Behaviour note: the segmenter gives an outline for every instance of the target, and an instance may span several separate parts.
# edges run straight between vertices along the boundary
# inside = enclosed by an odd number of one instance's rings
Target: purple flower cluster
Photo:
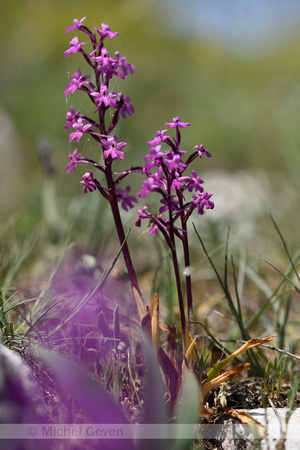
[[[187,169],[195,159],[204,156],[211,157],[210,153],[206,151],[203,145],[195,146],[191,155],[187,156],[187,152],[180,149],[181,139],[180,129],[191,125],[181,121],[180,117],[175,117],[171,123],[164,123],[166,127],[175,130],[176,136],[172,138],[168,133],[168,129],[156,132],[154,140],[148,141],[150,147],[149,154],[144,157],[144,163],[142,170],[146,178],[143,182],[142,189],[136,194],[141,198],[146,198],[151,191],[159,194],[161,206],[158,213],[154,214],[150,212],[147,205],[138,211],[138,219],[135,223],[137,227],[141,226],[142,220],[147,219],[150,227],[149,234],[154,235],[160,232],[163,236],[171,252],[180,309],[180,315],[183,338],[183,346],[186,350],[186,324],[184,302],[182,287],[180,265],[177,254],[176,239],[182,241],[185,268],[190,268],[190,256],[187,227],[187,223],[192,213],[196,210],[198,214],[203,215],[206,209],[214,209],[214,204],[210,199],[212,195],[203,189],[203,181],[193,169],[189,174]],[[190,271],[184,270],[188,318],[190,324],[193,324],[193,305],[191,279]],[[180,222],[179,226],[175,225],[176,221]]]
[[[119,204],[126,212],[134,206],[138,199],[131,195],[129,184],[124,191],[119,185],[131,172],[139,172],[146,177],[137,196],[142,199],[154,192],[160,196],[160,208],[155,214],[150,212],[147,205],[138,211],[137,227],[141,226],[142,220],[147,219],[150,223],[149,234],[154,235],[160,232],[165,239],[171,251],[179,302],[183,339],[186,340],[186,323],[179,265],[176,249],[176,238],[180,239],[183,245],[184,261],[185,267],[190,267],[190,262],[187,227],[188,220],[194,211],[201,215],[208,209],[214,209],[214,203],[210,200],[212,195],[204,190],[203,181],[194,170],[189,171],[190,164],[197,158],[212,156],[202,145],[194,147],[193,152],[188,156],[186,151],[181,150],[181,129],[191,125],[176,117],[169,123],[165,123],[166,129],[156,132],[154,139],[148,142],[150,148],[149,152],[144,158],[144,165],[140,167],[132,167],[120,173],[112,172],[113,162],[118,159],[123,160],[126,141],[119,141],[113,132],[120,118],[125,118],[134,114],[134,108],[130,103],[130,99],[121,93],[111,92],[110,81],[114,76],[122,79],[135,72],[135,68],[117,50],[112,58],[104,44],[106,38],[111,39],[119,35],[111,31],[109,26],[103,23],[101,29],[94,28],[93,32],[83,24],[85,18],[80,20],[75,19],[72,26],[67,28],[66,34],[74,30],[85,33],[91,45],[90,52],[88,42],[80,42],[77,36],[70,41],[68,50],[64,52],[65,56],[80,53],[93,72],[94,76],[82,75],[80,68],[72,75],[64,93],[66,97],[80,91],[87,95],[93,106],[95,120],[70,107],[66,117],[65,130],[70,130],[69,143],[76,140],[78,144],[84,134],[95,140],[101,150],[102,164],[83,156],[76,148],[70,155],[66,171],[75,173],[78,163],[84,163],[93,167],[83,175],[81,182],[84,194],[98,190],[103,197],[109,202],[116,227],[131,285],[141,295],[126,239],[119,208]],[[193,310],[190,274],[186,274],[186,293],[189,323],[193,318]],[[106,187],[94,177],[93,169],[99,170],[106,183]],[[168,129],[173,130],[175,138],[168,134]]]
[[[159,229],[164,233],[174,224],[177,219],[181,219],[182,224],[186,224],[193,211],[197,210],[198,214],[204,214],[205,209],[214,209],[214,204],[210,199],[212,194],[206,192],[202,185],[205,181],[201,180],[193,169],[188,177],[186,173],[188,166],[198,157],[206,156],[211,158],[211,154],[205,150],[203,145],[194,147],[194,152],[184,160],[186,153],[179,148],[181,138],[180,129],[188,126],[191,124],[181,122],[180,117],[175,117],[172,122],[164,125],[170,128],[175,128],[176,132],[176,139],[166,134],[167,130],[157,131],[154,139],[148,142],[150,149],[149,154],[144,157],[145,163],[143,167],[143,172],[147,178],[143,182],[143,188],[136,194],[140,197],[145,198],[151,192],[155,192],[161,195],[159,214],[154,215],[149,212],[146,212],[147,206],[138,211],[139,217],[135,225],[140,227],[142,219],[150,219],[150,229],[149,234],[153,234],[157,233]],[[182,239],[183,235],[178,228],[174,227],[174,233]],[[161,218],[164,211],[169,213],[166,219]],[[161,146],[168,147],[164,152]],[[187,193],[192,193],[189,197],[187,199]],[[186,232],[185,226],[181,231]]]
[[[108,168],[114,159],[124,159],[124,153],[125,141],[118,142],[116,136],[111,134],[117,123],[120,115],[124,118],[133,114],[134,110],[129,98],[120,93],[109,92],[109,83],[113,76],[123,79],[128,75],[134,73],[136,68],[127,62],[126,57],[122,57],[118,51],[115,52],[115,58],[111,57],[104,45],[105,38],[112,39],[119,34],[112,32],[109,26],[103,23],[101,29],[94,28],[94,33],[83,24],[85,17],[80,20],[74,19],[73,25],[67,28],[66,34],[73,30],[77,30],[86,34],[91,44],[92,48],[90,52],[86,51],[87,42],[79,42],[78,37],[74,37],[69,44],[69,49],[64,52],[65,56],[81,52],[85,60],[94,71],[94,82],[91,81],[91,76],[81,74],[81,69],[71,75],[71,79],[67,84],[65,92],[66,97],[78,91],[84,92],[94,105],[97,116],[97,121],[84,115],[79,111],[75,112],[73,105],[67,114],[65,130],[72,129],[69,136],[69,142],[75,140],[79,143],[83,135],[88,135],[94,139],[102,149],[104,164],[100,165],[93,161],[82,156],[77,149],[69,156],[70,161],[67,167],[67,173],[75,172],[78,163],[88,163],[103,172],[109,172]],[[122,208],[126,209],[133,207],[133,203],[137,201],[134,197],[129,196],[130,186],[124,192],[121,188],[115,189],[119,181],[113,182],[108,173],[108,189],[104,188],[93,176],[93,171],[91,170],[83,175],[83,190],[85,194],[97,189],[109,200],[114,201],[109,195],[116,196],[117,201],[121,201]],[[114,110],[110,123],[107,127],[104,119],[109,108]]]
[[[66,169],[67,173],[76,172],[77,164],[82,163],[88,164],[93,167],[83,175],[81,182],[84,194],[98,190],[103,197],[109,202],[116,227],[131,285],[141,296],[135,271],[131,259],[119,210],[119,202],[124,210],[131,209],[138,200],[130,194],[130,185],[124,190],[118,185],[134,168],[116,176],[112,169],[112,165],[115,159],[124,159],[124,153],[125,141],[118,142],[117,137],[112,133],[118,122],[120,117],[125,118],[134,114],[134,108],[130,103],[130,99],[121,92],[117,93],[110,90],[110,81],[114,76],[123,79],[129,75],[134,73],[136,69],[116,50],[114,58],[104,45],[105,40],[118,36],[117,32],[112,32],[109,26],[103,23],[101,29],[95,28],[91,30],[83,24],[85,17],[80,20],[74,19],[73,25],[67,28],[66,34],[73,30],[84,33],[91,45],[90,52],[88,42],[80,42],[77,36],[72,39],[69,44],[69,49],[64,52],[65,56],[80,53],[93,72],[94,76],[83,75],[80,68],[72,75],[64,93],[66,97],[80,91],[87,95],[92,103],[95,116],[94,120],[71,107],[66,117],[65,130],[70,130],[69,139],[70,144],[75,138],[78,144],[84,134],[95,140],[100,148],[103,162],[102,164],[85,157],[75,149],[69,156],[69,162]],[[94,177],[93,169],[99,170],[106,181],[106,187]]]

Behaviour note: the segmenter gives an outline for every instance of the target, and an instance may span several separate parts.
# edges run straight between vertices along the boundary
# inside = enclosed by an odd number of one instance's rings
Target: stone
[[[15,424],[16,428],[20,424],[35,424],[47,422],[47,417],[42,395],[38,385],[34,379],[30,369],[23,361],[20,355],[0,343],[0,425],[5,424]],[[33,440],[20,440],[14,439],[0,440],[0,447],[2,450],[7,449],[11,450],[18,449],[36,449],[41,448],[41,444]]]

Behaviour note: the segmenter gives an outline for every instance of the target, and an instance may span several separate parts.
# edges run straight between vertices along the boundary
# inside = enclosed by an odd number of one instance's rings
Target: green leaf
[[[200,393],[199,384],[193,372],[186,370],[181,391],[175,407],[176,425],[185,424],[198,424],[198,415],[200,407]],[[171,448],[175,450],[182,450],[191,448],[191,443],[196,437],[196,427],[190,427],[186,430],[193,429],[194,433],[191,433],[190,439],[180,439],[184,430],[180,427],[175,427],[175,441]]]
[[[166,407],[164,398],[165,390],[159,366],[153,350],[152,343],[146,335],[141,336],[146,352],[147,372],[145,401],[144,408],[144,417],[143,422],[146,424],[163,424],[167,423]],[[151,439],[149,440],[142,440],[138,443],[139,445],[138,450],[151,450],[155,448],[155,450],[165,450],[166,440]]]

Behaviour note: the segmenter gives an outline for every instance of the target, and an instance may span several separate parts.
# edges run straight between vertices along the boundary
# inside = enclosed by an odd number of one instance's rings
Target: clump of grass
[[[285,367],[285,358],[282,354],[279,360],[276,356],[273,363],[269,360],[266,365],[264,379],[264,391],[275,404],[278,402],[281,390],[283,378]]]

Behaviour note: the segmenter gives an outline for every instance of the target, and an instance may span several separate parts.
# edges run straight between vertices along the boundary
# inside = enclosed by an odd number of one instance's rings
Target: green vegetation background
[[[64,131],[66,113],[71,105],[83,112],[87,105],[82,95],[73,95],[66,101],[63,92],[71,74],[81,67],[84,74],[87,69],[80,55],[65,59],[63,53],[74,34],[65,35],[65,29],[73,23],[73,19],[87,16],[86,25],[100,27],[102,22],[110,24],[112,31],[119,31],[119,37],[109,41],[109,51],[119,50],[138,69],[134,75],[116,83],[115,90],[130,96],[135,109],[135,115],[120,123],[117,131],[119,138],[128,141],[126,157],[127,165],[139,165],[148,147],[146,141],[152,138],[156,130],[164,128],[164,123],[177,115],[192,125],[183,138],[185,150],[202,143],[213,155],[213,159],[201,161],[201,170],[220,169],[228,171],[258,168],[269,173],[280,171],[289,182],[293,178],[297,190],[300,164],[300,130],[299,123],[300,101],[300,36],[273,48],[261,46],[260,51],[244,55],[232,52],[219,42],[203,42],[196,36],[182,36],[170,31],[169,11],[163,2],[144,0],[104,0],[98,1],[24,0],[15,2],[1,2],[0,51],[1,68],[0,77],[0,110],[13,121],[14,127],[1,143],[1,178],[0,219],[5,218],[10,211],[31,211],[31,217],[40,216],[40,188],[43,178],[36,143],[39,137],[47,138],[53,146],[58,180],[58,195],[65,199],[80,195],[82,190],[78,183],[86,168],[80,168],[75,176],[65,174],[67,156],[77,145],[68,143],[68,132]],[[92,142],[82,140],[78,146],[84,155],[93,156],[97,150]],[[12,145],[13,151],[4,157],[5,149]],[[133,183],[140,181],[137,176]],[[278,181],[278,191],[282,187]]]

